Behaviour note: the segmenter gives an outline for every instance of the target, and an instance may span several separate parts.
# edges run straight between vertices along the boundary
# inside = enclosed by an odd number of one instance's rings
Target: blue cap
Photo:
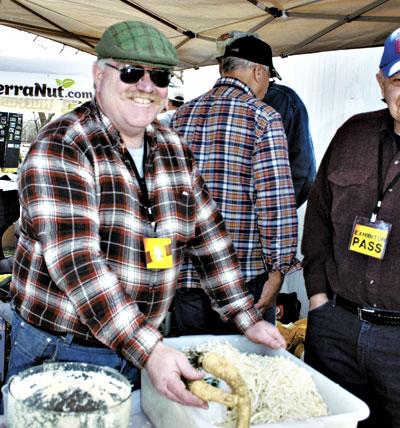
[[[379,68],[382,70],[385,77],[390,77],[399,72],[400,72],[400,28],[396,30],[385,40],[384,49]]]

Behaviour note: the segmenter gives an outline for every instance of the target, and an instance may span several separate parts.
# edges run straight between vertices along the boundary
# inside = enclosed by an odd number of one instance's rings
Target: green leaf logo
[[[56,80],[57,85],[62,87],[65,88],[65,89],[70,87],[75,84],[75,81],[67,78],[63,80],[57,79]]]

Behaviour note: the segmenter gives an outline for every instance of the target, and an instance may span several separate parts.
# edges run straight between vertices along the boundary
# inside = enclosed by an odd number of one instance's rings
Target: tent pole
[[[342,15],[341,20],[331,25],[325,29],[312,36],[290,49],[286,51],[281,54],[282,57],[286,57],[294,53],[298,50],[339,27],[347,23],[349,23],[360,18],[361,15],[375,8],[388,1],[389,0],[378,0],[358,10],[351,15],[343,16]],[[287,12],[289,16],[290,16],[290,12]],[[323,15],[320,17],[323,18]]]
[[[84,39],[80,37],[75,34],[70,32],[57,24],[48,19],[32,9],[16,0],[11,0],[13,3],[28,11],[34,15],[38,17],[44,21],[52,25],[60,30],[68,36],[76,39],[93,49],[94,47],[95,46],[89,43]]]

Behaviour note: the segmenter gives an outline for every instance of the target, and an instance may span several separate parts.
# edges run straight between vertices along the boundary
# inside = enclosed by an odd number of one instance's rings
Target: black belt
[[[357,315],[360,320],[365,321],[372,323],[384,325],[400,326],[400,311],[393,311],[382,309],[370,307],[363,307],[340,296],[336,294],[336,305],[337,305],[350,312]]]

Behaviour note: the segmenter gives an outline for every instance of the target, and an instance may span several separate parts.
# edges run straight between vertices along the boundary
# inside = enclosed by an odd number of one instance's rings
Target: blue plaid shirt
[[[270,107],[256,98],[250,88],[238,79],[230,78],[220,78],[209,92],[183,105],[174,115],[172,125],[190,146],[203,177],[224,218],[226,226],[232,237],[246,282],[265,271],[280,271],[285,274],[294,263],[297,246],[297,213],[288,155],[288,146],[280,115]],[[191,287],[199,285],[199,279],[188,259],[181,274],[181,286]]]

